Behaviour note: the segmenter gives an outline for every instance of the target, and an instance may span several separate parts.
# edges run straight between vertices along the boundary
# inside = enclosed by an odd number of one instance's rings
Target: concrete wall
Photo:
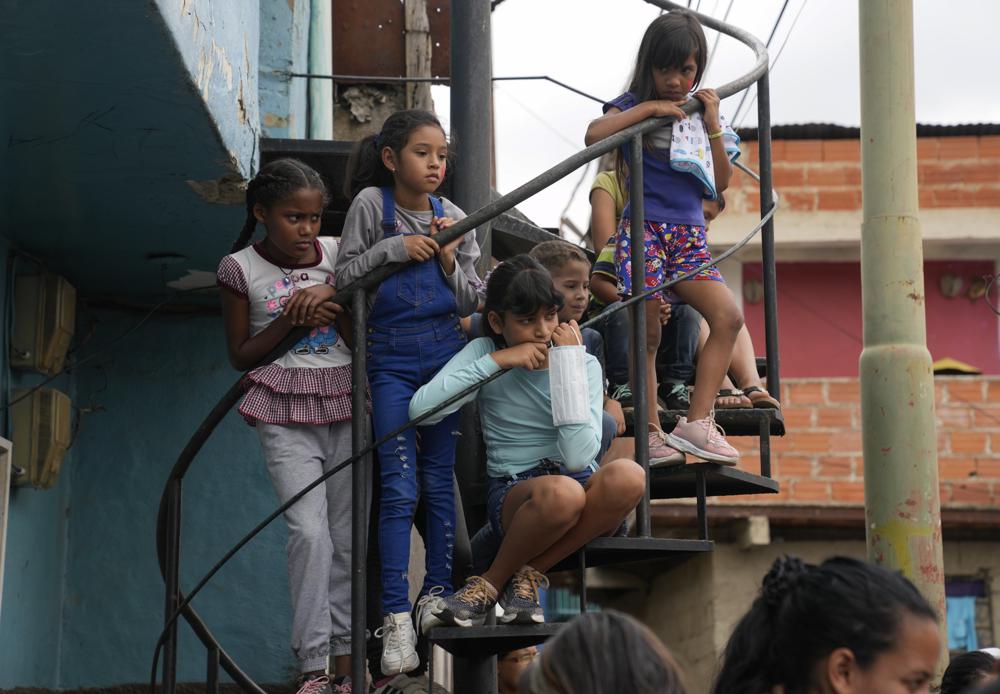
[[[257,3],[250,2],[216,2],[212,0],[154,0],[159,12],[175,43],[177,50],[194,86],[200,94],[212,117],[215,126],[237,172],[247,177],[255,170],[257,154],[257,140],[260,134],[258,107],[258,64],[260,25]]]
[[[262,136],[272,138],[306,138],[307,80],[302,78],[290,78],[274,73],[279,72],[309,73],[308,63],[310,0],[260,0],[260,32],[259,105]]]

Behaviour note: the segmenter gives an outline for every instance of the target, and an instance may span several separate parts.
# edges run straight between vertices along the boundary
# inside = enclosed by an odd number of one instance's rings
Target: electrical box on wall
[[[57,373],[62,369],[75,328],[76,296],[74,287],[64,278],[50,274],[17,276],[15,284],[14,305],[14,326],[12,339],[11,366],[18,369],[32,369],[51,375]]]
[[[12,437],[14,444],[13,466],[25,472],[15,479],[17,484],[27,484],[44,489],[52,487],[57,481],[63,459],[71,442],[71,402],[68,396],[56,389],[39,389],[26,396],[29,390],[14,390],[11,401],[18,401],[11,408]]]

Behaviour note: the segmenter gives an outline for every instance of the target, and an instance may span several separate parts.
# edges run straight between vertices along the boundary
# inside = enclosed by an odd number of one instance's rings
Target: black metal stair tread
[[[778,493],[780,484],[774,479],[747,472],[738,468],[705,462],[650,469],[651,499],[667,499],[692,498],[697,495],[696,478],[699,473],[705,474],[706,496],[724,496]]]
[[[556,634],[563,624],[558,622],[535,625],[499,625],[464,627],[436,627],[429,632],[428,637],[431,642],[456,656],[463,657],[486,656],[539,644]]]
[[[714,542],[705,540],[667,538],[615,537],[602,537],[591,541],[584,548],[584,558],[586,566],[593,567],[655,560],[663,562],[672,567],[683,562],[697,554],[712,551]],[[578,552],[568,557],[551,569],[552,571],[577,570],[580,566],[580,556]]]

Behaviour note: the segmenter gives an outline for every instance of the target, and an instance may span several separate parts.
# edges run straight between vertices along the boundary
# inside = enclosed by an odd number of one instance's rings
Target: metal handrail
[[[166,646],[168,664],[175,655],[176,620],[183,615],[202,642],[238,685],[257,694],[264,693],[232,660],[189,605],[197,591],[185,598],[180,590],[178,577],[181,483],[194,458],[221,420],[238,401],[243,393],[241,376],[227,391],[206,417],[183,449],[169,475],[161,500],[157,522],[157,545],[160,568],[166,583],[166,624],[156,647],[150,683],[155,690],[157,660],[161,647]],[[439,243],[446,244],[507,211],[584,165],[672,121],[670,116],[640,122],[578,152],[509,193],[467,216],[439,234]],[[748,32],[695,12],[703,24],[735,38],[754,50],[757,62],[748,73],[718,88],[719,98],[726,98],[758,81],[759,106],[765,110],[769,102],[767,87],[767,52],[763,43]],[[765,266],[767,262],[767,236],[775,210],[770,185],[770,139],[762,125],[760,141],[762,216],[760,223],[739,243],[705,266],[716,264],[741,248],[760,230],[764,230]],[[350,302],[356,293],[370,290],[410,262],[383,265],[364,278],[344,287],[332,300],[342,305]],[[226,556],[197,586],[198,591],[227,560],[287,507],[283,506],[233,548]],[[271,362],[298,342],[308,329],[301,328],[292,331],[261,363]],[[702,268],[624,301],[618,310],[634,305],[648,295],[689,277]],[[164,690],[171,694],[175,683],[173,668],[168,665],[164,670]],[[340,469],[363,457],[376,447],[377,441],[356,454],[335,469]],[[663,9],[681,9],[680,5],[664,0],[644,0]],[[692,99],[681,107],[689,115],[703,108],[699,101]],[[328,477],[324,475],[290,500],[288,506]],[[464,393],[439,406],[438,410],[463,397]],[[412,426],[430,416],[432,412],[405,425]],[[499,372],[476,388],[506,372]],[[769,388],[772,369],[768,368]],[[648,493],[643,497],[648,506]],[[600,317],[584,325],[600,321]]]

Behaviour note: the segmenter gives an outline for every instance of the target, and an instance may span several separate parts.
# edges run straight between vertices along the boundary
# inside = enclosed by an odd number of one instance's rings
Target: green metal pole
[[[904,574],[913,581],[938,612],[944,625],[944,580],[935,430],[933,371],[926,341],[922,246],[918,207],[914,79],[912,0],[859,0],[861,87],[861,141],[863,204],[861,259],[864,327],[864,347],[860,361],[867,546],[870,559]]]

